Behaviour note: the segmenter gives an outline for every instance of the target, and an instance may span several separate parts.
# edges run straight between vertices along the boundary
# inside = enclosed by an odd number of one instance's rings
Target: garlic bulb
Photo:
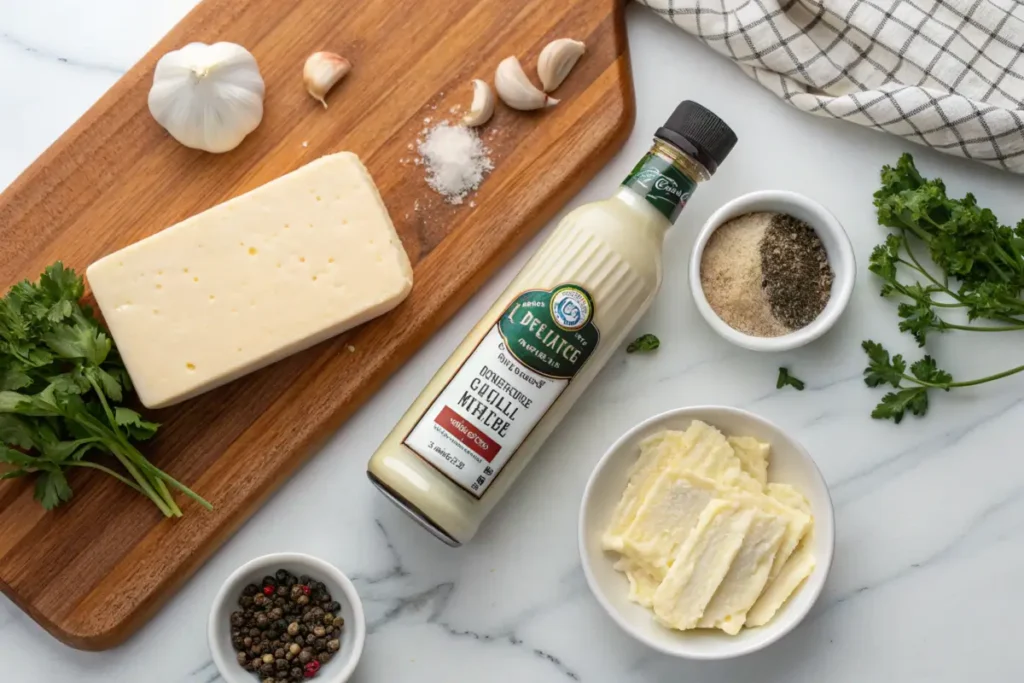
[[[158,61],[148,99],[149,109],[155,120],[184,146],[216,153],[226,152],[238,146],[244,138],[258,126],[263,116],[264,83],[254,56],[244,48],[233,43],[221,42],[215,44],[191,43],[178,50],[167,53]]]

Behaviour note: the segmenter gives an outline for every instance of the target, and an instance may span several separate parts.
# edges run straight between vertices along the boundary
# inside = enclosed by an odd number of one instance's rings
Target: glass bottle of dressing
[[[470,540],[487,514],[505,494],[558,423],[617,349],[653,300],[662,280],[662,249],[664,237],[700,181],[708,180],[736,143],[735,133],[716,115],[695,102],[684,101],[656,133],[653,147],[632,171],[612,198],[579,207],[569,213],[440,369],[371,458],[367,475],[387,496],[443,541],[456,547]]]

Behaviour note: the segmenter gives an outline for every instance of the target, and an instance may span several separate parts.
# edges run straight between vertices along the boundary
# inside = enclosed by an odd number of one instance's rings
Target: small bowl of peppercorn
[[[716,211],[700,230],[691,256],[689,279],[696,307],[715,332],[734,344],[755,351],[783,351],[800,347],[820,337],[834,325],[850,301],[856,278],[855,257],[850,239],[836,217],[820,204],[803,195],[788,191],[757,191],[735,198]]]
[[[365,639],[365,619],[361,601],[351,581],[339,570],[328,562],[300,553],[278,553],[254,559],[236,570],[227,580],[215,598],[208,625],[209,645],[214,662],[227,683],[278,683],[311,679],[328,683],[342,683],[350,678],[361,656]]]

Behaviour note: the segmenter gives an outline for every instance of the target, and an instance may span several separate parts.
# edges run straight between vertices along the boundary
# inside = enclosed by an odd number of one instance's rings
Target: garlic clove
[[[475,79],[472,81],[474,92],[472,102],[470,109],[462,119],[462,123],[469,127],[474,127],[483,125],[490,119],[493,114],[494,108],[494,95],[492,90],[488,83],[479,79]]]
[[[568,75],[579,59],[585,52],[585,43],[572,39],[564,38],[550,42],[541,52],[538,63],[538,74],[545,92],[550,92],[557,88]]]
[[[303,81],[307,90],[312,97],[320,102],[327,108],[326,95],[351,69],[351,63],[345,58],[330,52],[316,52],[308,57],[303,67]]]
[[[558,100],[550,97],[531,83],[526,75],[517,57],[511,56],[502,61],[496,69],[494,82],[497,93],[504,103],[515,109],[525,111],[539,109],[556,105]]]

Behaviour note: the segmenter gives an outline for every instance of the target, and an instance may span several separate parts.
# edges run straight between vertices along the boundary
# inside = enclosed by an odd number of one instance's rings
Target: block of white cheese
[[[356,326],[396,307],[408,294],[412,285],[412,267],[371,177],[355,154],[331,154],[240,196],[223,203],[97,261],[87,269],[88,281],[143,404],[150,408],[166,407],[221,385]]]

